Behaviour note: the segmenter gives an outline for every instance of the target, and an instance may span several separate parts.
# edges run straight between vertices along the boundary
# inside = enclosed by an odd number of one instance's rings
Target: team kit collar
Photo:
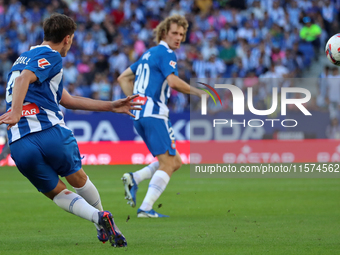
[[[159,44],[159,45],[163,45],[164,46],[168,49],[170,49],[168,45],[165,41],[161,40]]]
[[[47,47],[51,49],[52,48],[48,45],[38,45],[30,47],[30,50],[41,47]]]

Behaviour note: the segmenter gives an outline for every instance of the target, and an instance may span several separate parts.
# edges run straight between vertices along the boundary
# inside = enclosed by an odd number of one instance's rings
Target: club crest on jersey
[[[41,68],[45,69],[45,65],[46,66],[52,65],[44,58],[40,59],[38,61],[38,66]]]
[[[174,140],[172,140],[171,148],[174,149],[176,149],[176,144]]]
[[[171,66],[174,68],[176,68],[176,65],[177,63],[171,60],[169,64]]]

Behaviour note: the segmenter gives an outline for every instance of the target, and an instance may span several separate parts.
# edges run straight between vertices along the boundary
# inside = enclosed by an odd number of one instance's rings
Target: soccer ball
[[[331,63],[335,65],[340,66],[340,33],[331,37],[328,41],[325,48],[325,52],[327,57]]]

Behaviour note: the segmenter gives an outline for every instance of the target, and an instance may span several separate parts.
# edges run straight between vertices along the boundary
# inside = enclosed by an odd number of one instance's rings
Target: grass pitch
[[[340,179],[190,179],[189,166],[183,166],[172,178],[166,190],[156,203],[155,210],[164,214],[169,214],[171,218],[159,219],[136,219],[136,209],[125,204],[123,186],[120,179],[123,173],[138,170],[140,166],[84,166],[85,170],[100,192],[104,209],[109,210],[113,213],[116,223],[128,240],[128,248],[112,248],[109,243],[103,244],[97,240],[95,228],[93,224],[61,210],[51,201],[39,193],[19,172],[15,167],[0,167],[0,254],[82,254],[205,254],[328,254],[340,254]],[[141,204],[147,189],[148,180],[140,184],[137,199],[137,207]]]

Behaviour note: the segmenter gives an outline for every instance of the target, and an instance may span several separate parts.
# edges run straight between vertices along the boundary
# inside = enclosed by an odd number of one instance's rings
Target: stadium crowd
[[[208,0],[150,0],[146,1],[136,0],[46,0],[38,1],[0,0],[0,96],[5,97],[7,75],[13,63],[19,55],[30,47],[39,44],[43,39],[42,21],[54,12],[63,13],[73,18],[78,25],[72,48],[64,60],[64,85],[71,94],[106,100],[115,100],[123,96],[117,81],[118,75],[143,54],[146,49],[154,45],[152,31],[163,18],[169,15],[178,14],[185,16],[189,22],[189,27],[186,40],[182,47],[176,52],[178,60],[179,76],[188,82],[192,78],[224,78],[242,88],[259,85],[257,90],[258,108],[264,107],[271,94],[269,87],[260,82],[260,78],[278,79],[281,87],[285,82],[281,78],[289,78],[300,77],[302,70],[308,67],[317,56],[321,46],[338,27],[340,5],[339,1],[279,0],[222,0],[218,1]],[[176,113],[189,108],[189,98],[173,90],[170,105]],[[224,101],[229,101],[230,95],[225,95]],[[232,107],[229,102],[225,107]]]

